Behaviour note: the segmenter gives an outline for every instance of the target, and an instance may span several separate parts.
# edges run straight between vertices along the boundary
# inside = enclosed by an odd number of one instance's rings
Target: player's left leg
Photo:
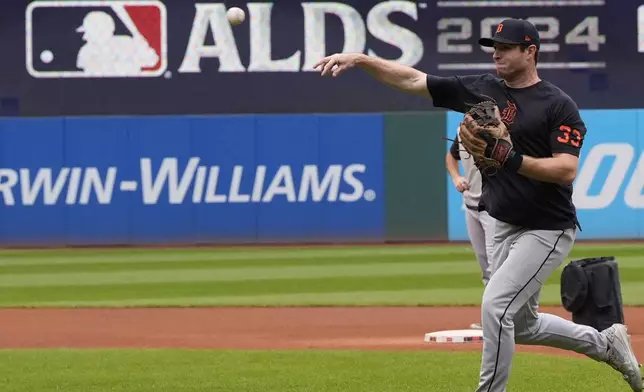
[[[515,316],[515,342],[520,344],[549,346],[573,351],[584,354],[597,361],[605,362],[620,372],[634,391],[639,392],[643,391],[643,384],[642,375],[627,335],[625,326],[617,324],[599,333],[595,328],[578,324],[555,315],[538,312],[538,304],[539,292],[537,292]]]
[[[514,318],[515,330],[515,342],[519,344],[547,346],[569,350],[584,354],[595,360],[602,361],[606,359],[608,344],[607,338],[594,328],[588,326],[577,324],[552,314],[538,312],[540,289],[529,299],[525,306],[518,311]]]

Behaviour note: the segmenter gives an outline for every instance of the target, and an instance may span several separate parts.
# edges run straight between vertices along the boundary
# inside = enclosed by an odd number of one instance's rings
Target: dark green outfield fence
[[[385,232],[385,239],[391,241],[420,240],[448,240],[447,219],[447,195],[445,175],[445,163],[446,141],[440,138],[445,136],[446,118],[443,113],[435,112],[428,113],[388,114],[384,115],[384,172],[386,197]]]

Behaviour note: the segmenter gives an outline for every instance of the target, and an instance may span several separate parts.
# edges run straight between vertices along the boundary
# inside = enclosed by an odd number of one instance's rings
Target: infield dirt
[[[443,344],[423,342],[424,333],[442,330],[466,329],[480,318],[479,307],[330,307],[242,308],[224,307],[215,308],[33,309],[0,309],[0,348],[178,348],[201,349],[309,349],[464,350],[481,351],[482,343]],[[640,359],[644,358],[644,308],[625,307],[625,318],[636,354]],[[581,354],[546,347],[517,345],[517,352],[534,352],[576,356]],[[540,310],[570,319],[570,314],[560,307],[544,307]]]

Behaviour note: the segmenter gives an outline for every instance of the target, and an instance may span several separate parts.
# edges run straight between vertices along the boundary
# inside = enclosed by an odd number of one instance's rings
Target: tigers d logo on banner
[[[147,1],[36,1],[29,4],[26,11],[25,21],[26,43],[26,67],[30,75],[36,78],[109,78],[154,77],[162,75],[167,67],[167,18],[165,5],[160,1]],[[54,24],[58,25],[54,34],[47,29]]]

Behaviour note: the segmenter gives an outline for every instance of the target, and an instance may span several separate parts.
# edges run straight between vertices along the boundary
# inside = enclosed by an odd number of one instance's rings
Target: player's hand
[[[314,65],[313,69],[320,69],[321,76],[333,75],[331,76],[336,77],[345,71],[355,66],[360,55],[356,53],[337,53],[332,55],[331,55],[324,58]]]
[[[454,185],[458,192],[462,193],[467,190],[469,190],[469,184],[466,178],[462,177],[456,177],[453,181]]]

